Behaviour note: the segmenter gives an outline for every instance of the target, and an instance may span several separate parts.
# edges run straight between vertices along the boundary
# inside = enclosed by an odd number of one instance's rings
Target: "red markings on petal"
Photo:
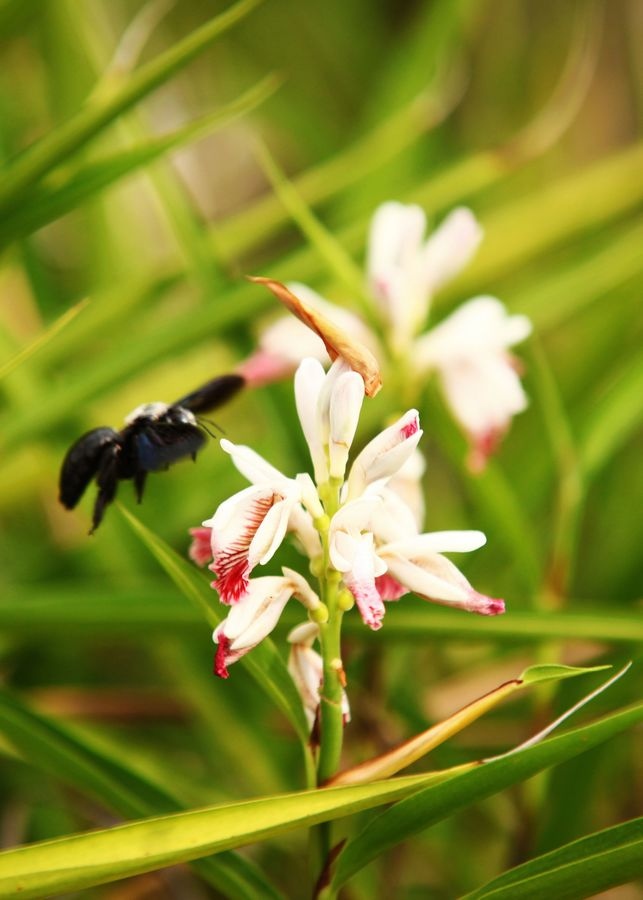
[[[218,635],[218,645],[215,655],[213,673],[219,677],[226,679],[229,677],[229,673],[226,664],[230,642],[228,638],[223,634]]]
[[[416,415],[413,420],[405,425],[401,430],[402,435],[406,439],[417,433],[419,429],[419,420]]]
[[[235,604],[246,595],[248,588],[249,566],[246,554],[243,557],[229,564],[226,559],[216,562],[220,567],[220,571],[215,570],[215,563],[208,567],[217,574],[217,579],[210,584],[219,593],[221,602],[227,605]]]
[[[188,550],[189,558],[199,566],[205,566],[212,558],[211,539],[212,529],[205,527],[197,527],[189,529],[189,533],[193,539]]]
[[[403,585],[388,573],[376,577],[375,582],[376,589],[382,600],[387,601],[397,600],[401,597],[409,593],[409,589]]]
[[[368,626],[373,630],[378,630],[382,627],[382,622],[385,612],[384,604],[374,584],[370,584],[366,582],[361,583],[351,582],[347,586],[355,599],[358,608],[364,622]]]

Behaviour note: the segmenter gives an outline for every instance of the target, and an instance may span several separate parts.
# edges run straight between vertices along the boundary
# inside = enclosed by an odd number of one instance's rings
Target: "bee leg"
[[[147,471],[143,469],[138,469],[135,474],[133,479],[136,497],[139,504],[142,502],[145,484],[147,475]]]
[[[97,480],[98,490],[93,512],[92,527],[89,533],[93,534],[101,523],[107,506],[112,503],[116,495],[118,483],[118,456],[120,447],[115,445],[107,448],[101,459]]]

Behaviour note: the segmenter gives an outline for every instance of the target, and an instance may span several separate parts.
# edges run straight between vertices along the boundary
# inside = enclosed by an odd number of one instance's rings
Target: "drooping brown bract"
[[[343,358],[355,372],[363,378],[367,396],[372,397],[376,395],[382,385],[379,365],[374,355],[362,344],[355,340],[326,317],[308,305],[293,293],[281,282],[262,276],[247,276],[249,281],[266,286],[292,313],[321,338],[332,361],[339,357]]]

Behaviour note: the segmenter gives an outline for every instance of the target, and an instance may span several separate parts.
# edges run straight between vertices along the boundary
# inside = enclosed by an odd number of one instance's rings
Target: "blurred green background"
[[[172,584],[115,508],[94,537],[87,537],[94,489],[71,514],[57,504],[57,472],[68,445],[87,428],[118,424],[135,405],[173,399],[238,363],[252,350],[262,317],[275,311],[271,296],[241,278],[251,272],[306,282],[350,307],[351,300],[315,241],[309,241],[274,193],[255,150],[258,134],[323,224],[361,264],[369,215],[388,198],[421,203],[434,223],[456,204],[471,205],[487,235],[473,264],[435,300],[434,321],[470,295],[489,292],[533,319],[535,338],[520,349],[530,401],[484,476],[473,480],[463,465],[465,445],[432,389],[424,400],[428,529],[483,528],[489,543],[463,567],[478,589],[507,599],[508,613],[496,623],[430,607],[411,597],[390,610],[384,630],[373,636],[352,616],[346,648],[354,720],[346,734],[346,759],[356,761],[407,737],[535,661],[619,662],[640,652],[643,353],[641,341],[643,146],[640,142],[642,8],[635,0],[605,3],[510,0],[395,2],[266,0],[175,72],[159,76],[159,86],[82,138],[80,125],[121,93],[136,71],[167,54],[224,8],[219,2],[142,3],[131,0],[1,0],[0,5],[0,147],[9,193],[0,193],[0,669],[8,698],[0,706],[0,733],[20,705],[68,726],[83,744],[115,757],[191,805],[301,787],[300,759],[287,726],[239,664],[227,684],[212,678],[209,627]],[[455,817],[360,875],[350,896],[455,897],[509,865],[632,815],[642,774],[634,742],[624,739]],[[33,722],[26,745],[9,733],[2,739],[0,828],[6,845],[63,834],[135,814],[64,769]],[[144,504],[136,509],[129,483],[118,492],[123,504],[182,555],[188,532],[244,483],[213,441],[198,458],[149,479]],[[216,413],[216,422],[231,440],[252,445],[290,475],[308,466],[288,383],[247,393]],[[567,683],[558,691],[503,708],[435,754],[436,767],[498,751],[524,739],[586,687]],[[297,896],[306,836],[301,834],[252,851],[289,896]],[[91,896],[208,896],[208,890],[181,873],[98,890]],[[25,147],[65,130],[80,137],[53,149],[36,175]],[[595,706],[609,709],[637,697],[641,670],[636,668]],[[395,403],[382,396],[364,418],[361,442]],[[58,331],[57,319],[87,297],[87,304]],[[281,80],[246,95],[273,72]]]

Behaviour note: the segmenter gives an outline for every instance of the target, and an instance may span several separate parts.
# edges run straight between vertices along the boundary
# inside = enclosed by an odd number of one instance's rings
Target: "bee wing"
[[[244,386],[246,380],[239,374],[226,374],[213,379],[174,403],[172,407],[181,407],[197,414],[211,410],[224,404]]]
[[[68,451],[62,463],[59,479],[59,500],[68,509],[74,508],[80,499],[92,479],[98,474],[103,456],[107,448],[112,448],[118,443],[120,434],[112,428],[102,427],[91,430],[79,438]]]
[[[178,424],[165,424],[156,422],[150,424],[135,437],[135,442],[138,467],[146,471],[153,471],[166,468],[183,457],[195,455],[206,441],[206,436],[198,426],[186,423]]]

